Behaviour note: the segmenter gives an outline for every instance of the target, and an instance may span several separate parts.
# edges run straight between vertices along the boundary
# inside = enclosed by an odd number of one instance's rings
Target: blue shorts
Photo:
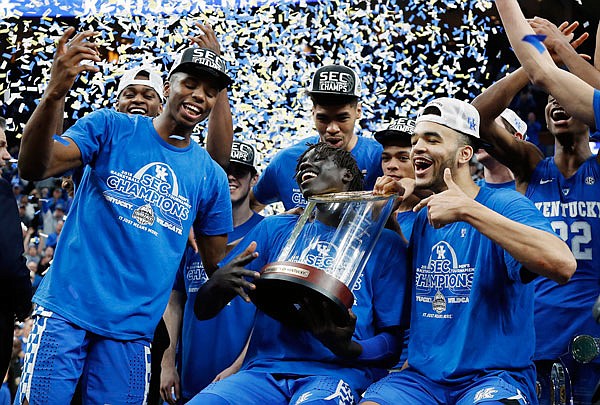
[[[463,384],[455,385],[435,383],[412,369],[408,368],[400,372],[393,373],[371,385],[363,395],[363,401],[371,401],[383,405],[406,404],[451,404],[462,405],[503,403],[508,404],[530,404],[523,392],[528,392],[527,387],[519,387],[512,378],[503,378],[499,376],[483,376]]]
[[[145,403],[150,377],[150,346],[146,340],[126,341],[114,340],[88,332],[55,313],[38,306],[33,315],[34,324],[28,340],[21,380],[14,404],[21,404],[25,399],[31,404],[69,404],[78,381],[81,377],[83,404],[138,404]]]
[[[292,376],[247,370],[243,370],[221,381],[211,384],[195,396],[188,404],[214,405],[219,404],[223,405],[252,404],[261,405],[294,404],[325,404],[348,405],[355,404],[359,396],[342,380],[327,376]]]

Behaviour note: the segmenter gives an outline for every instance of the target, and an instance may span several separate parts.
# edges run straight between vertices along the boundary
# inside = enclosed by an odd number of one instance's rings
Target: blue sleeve
[[[116,114],[107,109],[103,109],[91,113],[78,120],[74,125],[67,130],[63,136],[70,138],[75,142],[81,153],[81,158],[84,165],[89,164],[95,161],[99,153],[102,146],[106,144],[111,135],[111,115]]]
[[[375,325],[379,330],[387,327],[398,326],[404,326],[407,321],[405,317],[408,309],[407,306],[410,298],[407,294],[408,288],[409,263],[407,259],[407,250],[399,235],[390,231],[384,231],[380,239],[377,243],[383,245],[385,249],[377,252],[377,261],[375,264],[378,271],[373,281],[373,292]]]
[[[211,236],[229,234],[233,229],[232,208],[227,177],[224,171],[216,162],[209,159],[212,169],[207,172],[207,185],[203,188],[204,194],[201,205],[194,224],[194,229],[197,234]]]
[[[362,348],[362,352],[356,360],[364,362],[377,362],[386,360],[398,354],[402,345],[402,339],[387,332],[383,332],[371,338],[360,341],[359,342]]]
[[[554,235],[556,235],[549,222],[533,204],[531,201],[514,191],[510,195],[514,197],[506,199],[502,209],[498,212],[502,215],[512,220],[533,228],[548,232]],[[509,277],[515,281],[521,281],[521,273],[522,265],[505,250],[502,249],[505,262],[507,268]],[[497,244],[493,244],[496,248],[501,249]]]
[[[267,205],[281,200],[277,187],[277,165],[279,153],[278,153],[264,170],[255,186],[253,188],[254,196],[259,203]]]

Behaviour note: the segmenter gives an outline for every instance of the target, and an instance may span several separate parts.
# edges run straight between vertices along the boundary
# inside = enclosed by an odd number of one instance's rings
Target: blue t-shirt
[[[124,114],[104,108],[81,119],[64,134],[75,142],[81,152],[83,164],[91,167],[82,179],[67,221],[64,226],[51,268],[43,280],[34,298],[35,302],[59,314],[83,328],[97,334],[119,340],[150,339],[166,306],[192,223],[199,235],[223,235],[232,230],[232,215],[228,184],[225,172],[202,148],[193,142],[185,148],[177,148],[163,141],[154,128],[151,118]]]
[[[258,310],[254,329],[244,364],[243,369],[294,376],[327,375],[342,379],[354,389],[363,390],[376,379],[385,374],[386,370],[364,366],[349,366],[346,361],[337,357],[309,332],[286,326]],[[358,318],[354,335],[355,339],[362,340],[372,337],[384,328],[401,325],[401,321],[406,283],[406,261],[405,248],[398,234],[384,229],[361,275],[352,288],[356,300],[352,309]],[[252,230],[228,256],[234,257],[247,247],[251,241],[256,241],[259,256],[245,267],[258,271],[265,265],[276,260],[297,221],[298,216],[288,215],[279,215],[267,218]],[[334,246],[329,245],[330,249],[316,249],[305,252],[305,262],[320,263],[331,263],[329,254],[335,250]],[[320,232],[326,226],[316,221],[306,226],[314,226],[319,234],[324,235],[329,232]]]
[[[600,338],[600,327],[593,318],[591,310],[600,291],[600,268],[598,264],[600,257],[600,166],[597,161],[597,156],[593,155],[582,164],[574,175],[566,180],[551,157],[541,160],[533,173],[526,191],[526,195],[550,222],[552,227],[561,239],[567,243],[577,261],[577,270],[567,284],[560,285],[546,278],[538,278],[535,282],[535,292],[536,360],[555,359],[567,352],[572,338],[580,334],[587,334]]]
[[[416,219],[417,213],[411,210],[402,212],[398,212],[396,217],[400,227],[403,235],[407,239],[405,240],[410,240],[415,219]]]
[[[505,369],[517,379],[526,381],[530,387],[529,397],[534,397],[535,372],[532,363],[534,348],[533,303],[533,283],[526,284],[520,279],[521,264],[503,249],[465,222],[456,222],[435,230],[428,222],[426,208],[418,213],[410,243],[412,248],[413,298],[408,363],[420,373],[441,384],[463,383],[485,375],[494,375]],[[549,223],[525,197],[513,190],[480,188],[476,201],[510,219],[552,233]]]
[[[229,367],[240,354],[246,343],[253,325],[256,309],[254,305],[245,302],[241,297],[237,296],[215,317],[209,320],[199,321],[194,314],[194,306],[198,290],[208,279],[203,266],[200,255],[188,246],[181,265],[178,271],[173,289],[184,293],[187,297],[183,313],[182,328],[180,341],[181,359],[181,378],[182,394],[184,398],[191,398],[213,381],[217,374]],[[255,213],[249,220],[234,229],[228,236],[228,243],[243,237],[257,224],[264,218],[260,215]],[[199,355],[200,350],[203,354]]]
[[[302,140],[295,144],[278,152],[263,172],[253,190],[255,198],[262,204],[269,204],[281,201],[286,210],[299,206],[305,207],[306,202],[295,179],[295,171],[298,159],[307,148],[306,143],[315,144],[320,141],[319,136],[313,136]],[[377,177],[382,176],[381,161],[382,146],[374,139],[358,136],[358,140],[351,152],[364,176],[364,190],[373,190]]]
[[[600,90],[596,89],[594,91],[593,101],[593,105],[595,120],[595,128],[597,131],[600,127]]]
[[[11,405],[12,403],[11,398],[11,394],[10,389],[8,385],[8,382],[3,382],[1,386],[0,387],[0,405]]]

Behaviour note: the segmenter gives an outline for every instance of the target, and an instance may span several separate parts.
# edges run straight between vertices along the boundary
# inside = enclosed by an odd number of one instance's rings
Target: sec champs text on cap
[[[244,165],[249,167],[255,169],[256,156],[256,152],[254,147],[250,144],[238,141],[233,141],[231,150],[230,159],[230,163],[236,163]]]
[[[190,47],[183,50],[177,57],[174,62],[168,77],[178,72],[183,72],[203,77],[207,75],[218,80],[218,88],[221,89],[228,87],[233,81],[227,73],[226,64],[225,60],[209,49],[205,48]]]
[[[318,69],[313,76],[307,92],[311,95],[325,95],[346,96],[355,98],[359,98],[361,94],[361,82],[357,73],[352,69],[346,66],[340,65],[327,65]]]
[[[396,120],[390,122],[389,124],[385,129],[378,131],[374,134],[374,138],[380,143],[384,143],[391,140],[394,140],[410,142],[410,139],[414,133],[415,120],[403,117]]]

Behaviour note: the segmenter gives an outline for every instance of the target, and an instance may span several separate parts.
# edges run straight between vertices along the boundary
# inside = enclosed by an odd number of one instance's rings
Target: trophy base
[[[303,311],[308,305],[314,310],[326,311],[326,316],[339,326],[346,326],[350,320],[348,310],[354,304],[354,296],[347,286],[335,278],[320,269],[305,264],[290,262],[272,262],[263,267],[260,278],[254,281],[256,289],[248,294],[257,307],[271,317],[287,325],[304,329],[309,329],[306,323],[306,315]]]

